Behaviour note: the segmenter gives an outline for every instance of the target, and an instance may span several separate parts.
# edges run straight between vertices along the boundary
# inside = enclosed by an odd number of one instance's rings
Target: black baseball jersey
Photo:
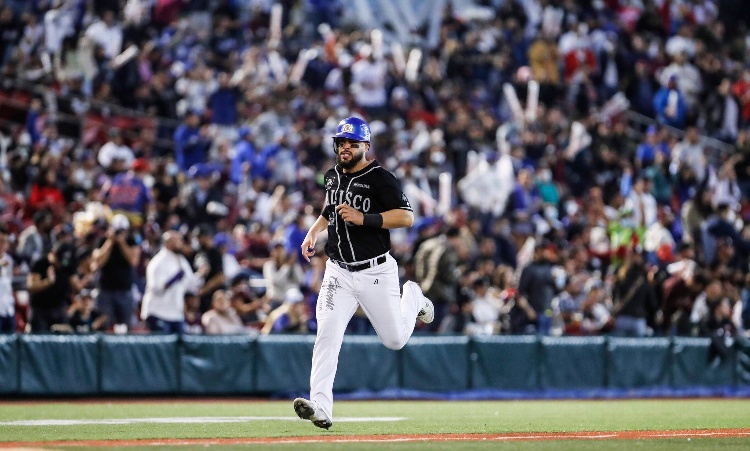
[[[393,174],[381,167],[376,161],[372,161],[367,167],[355,173],[344,173],[337,165],[327,171],[325,175],[326,202],[322,214],[328,221],[328,240],[325,253],[332,259],[349,263],[372,259],[389,251],[391,247],[389,229],[355,225],[346,223],[336,211],[335,206],[342,204],[347,204],[366,214],[371,213],[380,213],[395,209],[413,210],[398,181]]]

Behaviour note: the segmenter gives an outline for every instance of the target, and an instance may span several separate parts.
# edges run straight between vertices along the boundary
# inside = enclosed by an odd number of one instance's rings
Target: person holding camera
[[[118,324],[124,324],[129,328],[132,324],[134,305],[132,287],[134,280],[134,269],[140,258],[140,251],[133,236],[129,234],[130,223],[127,217],[121,214],[117,214],[112,219],[106,237],[101,240],[98,246],[93,252],[93,265],[99,271],[97,307],[101,313],[108,317],[108,328]]]
[[[141,317],[145,322],[148,329],[153,332],[182,334],[184,330],[185,317],[184,310],[184,300],[186,292],[197,292],[202,286],[210,268],[206,265],[201,266],[195,274],[188,260],[183,254],[183,249],[185,245],[184,238],[178,231],[167,231],[162,236],[162,247],[151,260],[147,266],[146,273],[146,286],[141,309]]]
[[[30,305],[31,309],[30,328],[32,333],[47,333],[52,331],[54,325],[67,324],[68,319],[66,310],[71,299],[71,295],[81,289],[82,285],[76,274],[75,247],[70,243],[61,242],[56,244],[48,254],[34,263],[30,270],[27,280],[27,289],[30,295]]]

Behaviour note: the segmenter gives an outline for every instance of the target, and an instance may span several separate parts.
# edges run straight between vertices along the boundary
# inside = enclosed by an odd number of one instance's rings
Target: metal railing
[[[632,131],[641,135],[645,135],[645,130],[651,126],[656,126],[660,128],[665,129],[671,134],[680,138],[684,137],[686,133],[684,130],[678,129],[658,122],[654,119],[631,110],[627,110],[624,115]],[[708,156],[714,158],[720,158],[727,155],[731,155],[737,151],[735,146],[712,137],[700,135],[699,141],[704,147]]]

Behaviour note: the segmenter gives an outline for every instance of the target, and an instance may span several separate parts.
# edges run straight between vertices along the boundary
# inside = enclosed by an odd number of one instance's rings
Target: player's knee
[[[383,341],[384,346],[390,349],[394,350],[398,350],[402,349],[405,345],[405,342],[397,337],[392,337],[394,338],[381,338],[382,343]]]

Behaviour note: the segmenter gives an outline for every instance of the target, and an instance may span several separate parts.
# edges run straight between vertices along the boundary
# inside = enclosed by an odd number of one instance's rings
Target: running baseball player
[[[413,220],[412,209],[396,178],[376,162],[365,160],[365,153],[370,149],[370,127],[364,120],[350,116],[339,123],[334,138],[334,150],[337,164],[325,173],[326,203],[321,215],[311,227],[301,246],[302,255],[308,260],[313,255],[318,234],[327,228],[328,238],[325,251],[329,258],[317,302],[317,335],[313,352],[310,382],[310,400],[300,398],[294,399],[294,410],[300,418],[312,421],[315,426],[327,429],[332,425],[333,387],[339,354],[346,327],[356,310],[361,306],[385,347],[396,350],[401,349],[413,333],[416,317],[429,324],[434,319],[434,305],[423,294],[418,284],[407,280],[401,294],[397,263],[390,253],[390,228],[411,227]]]

